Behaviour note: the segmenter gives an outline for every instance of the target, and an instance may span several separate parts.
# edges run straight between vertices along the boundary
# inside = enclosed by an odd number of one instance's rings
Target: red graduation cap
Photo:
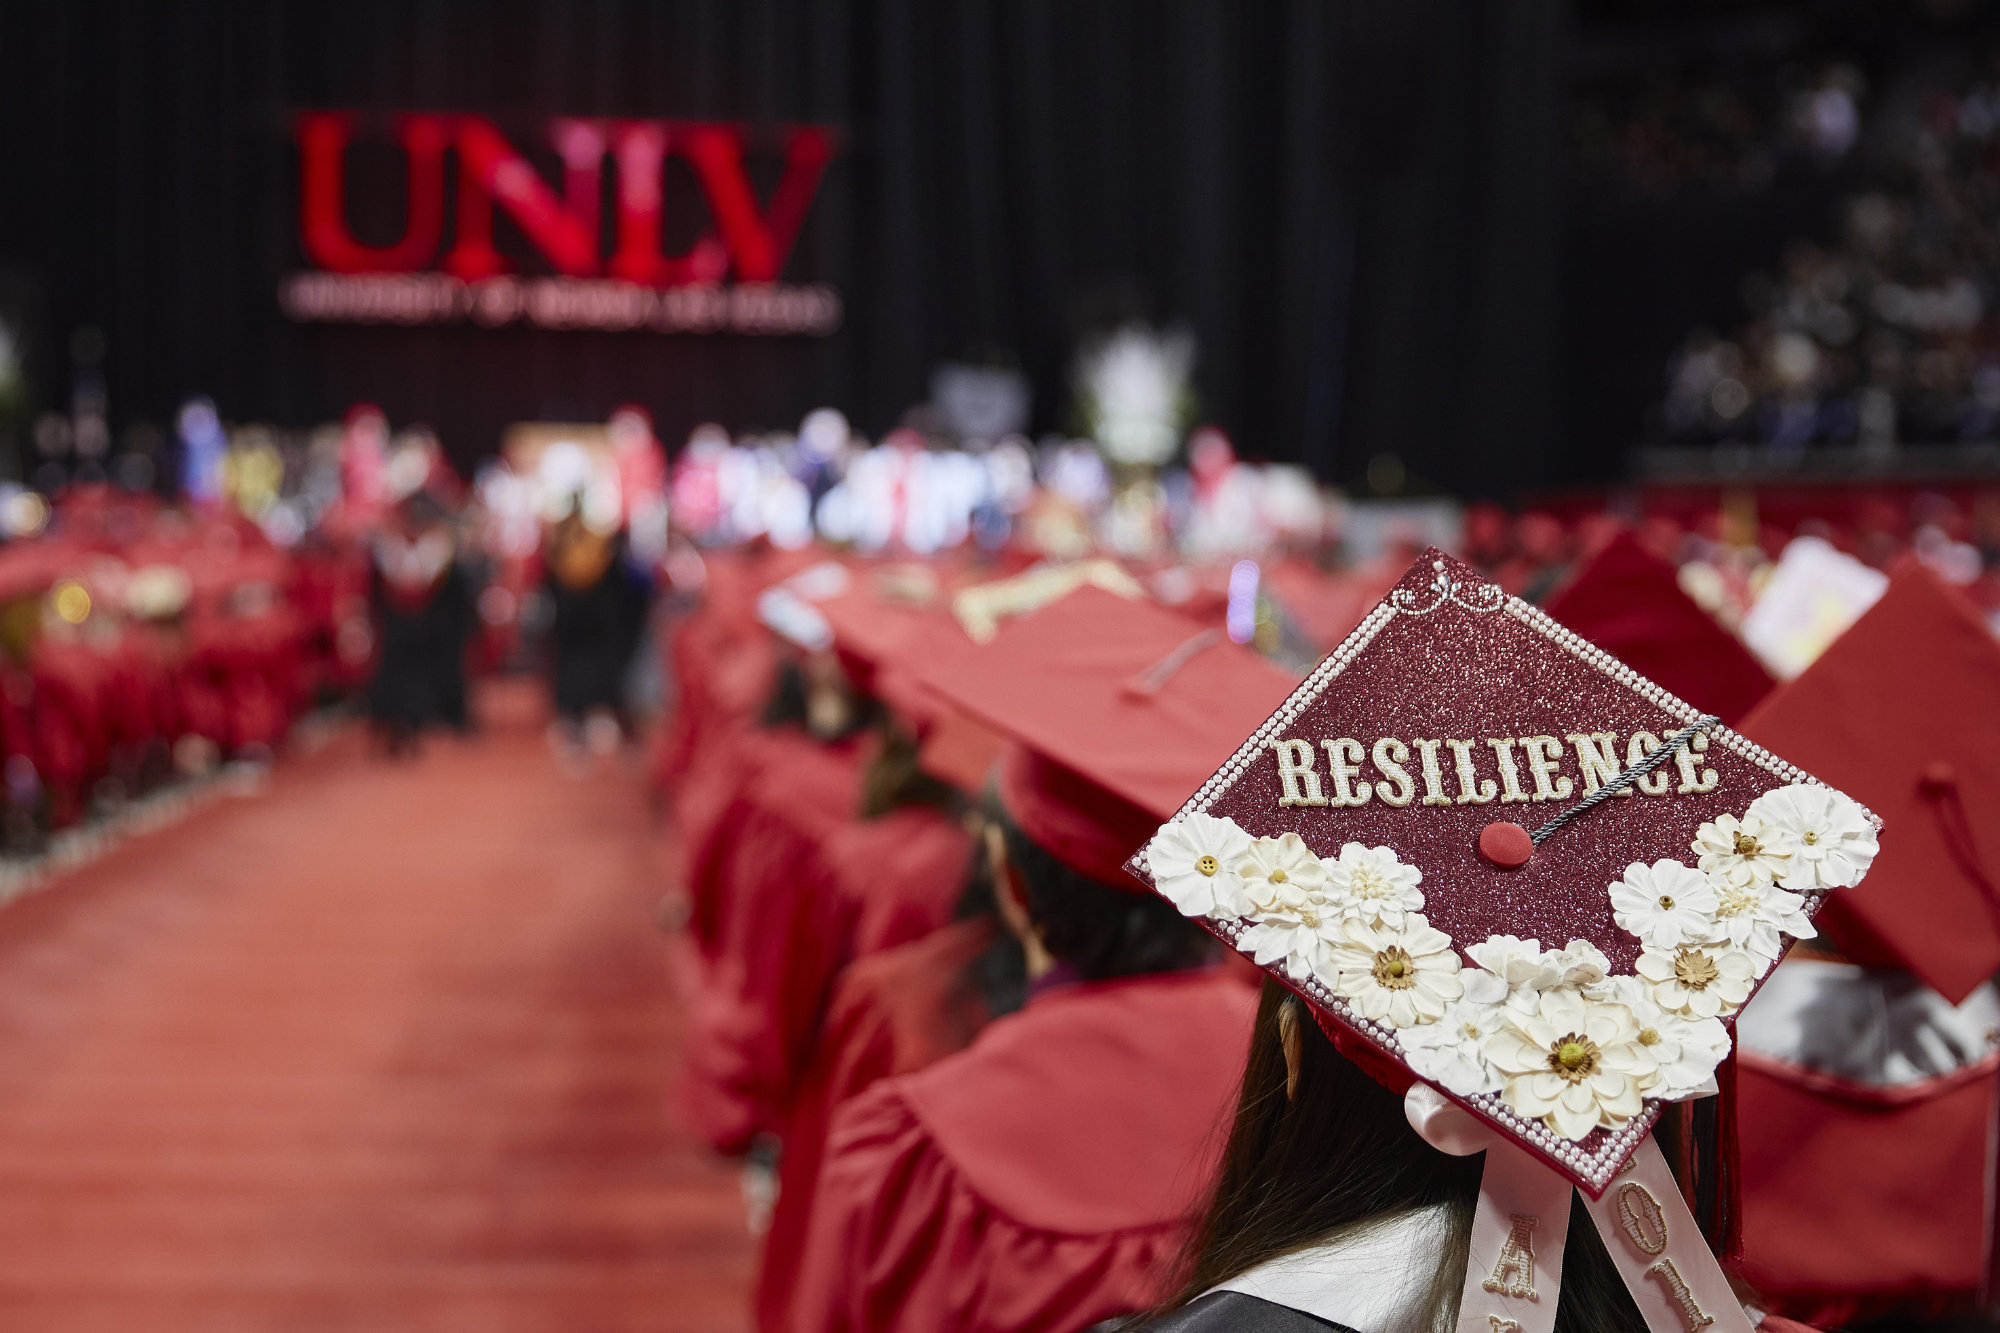
[[[1892,833],[1865,884],[1830,901],[1820,923],[1834,942],[1860,963],[1906,969],[1956,1004],[2000,967],[2000,746],[2000,646],[1969,604],[1917,561],[1898,567],[1884,595],[1814,663],[1744,720],[1744,731],[1851,791],[1881,814]]]
[[[930,596],[896,590],[883,577],[891,571],[875,570],[859,574],[843,589],[816,602],[828,625],[836,651],[865,674],[923,657],[936,645],[966,641],[966,636],[953,618],[942,595],[933,590]]]
[[[1703,713],[1462,564],[1431,549],[1277,710],[1257,724],[1128,868],[1317,1007],[1325,1026],[1434,1087],[1597,1197],[1644,1139],[1665,1101],[1701,1094],[1730,1047],[1733,1018],[1830,890],[1853,884],[1874,852],[1876,823],[1868,811]]]
[[[881,701],[923,735],[951,711],[919,680],[918,667],[937,652],[946,652],[970,642],[937,586],[924,587],[892,567],[867,571],[842,589],[818,602],[816,608],[828,628],[832,645],[856,684]]]
[[[1733,724],[1772,689],[1773,679],[1747,648],[1680,589],[1675,569],[1644,548],[1629,532],[1620,532],[1543,606],[1548,615],[1670,691]]]
[[[1073,869],[1113,886],[1130,884],[1122,865],[1257,722],[1288,694],[1296,679],[1224,636],[1157,605],[1085,585],[1034,612],[1003,624],[993,642],[936,655],[922,679],[936,694],[1011,741],[997,773],[1000,800],[1025,834]]]

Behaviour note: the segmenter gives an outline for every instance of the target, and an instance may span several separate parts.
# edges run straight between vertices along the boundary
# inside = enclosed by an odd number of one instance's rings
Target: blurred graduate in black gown
[[[561,746],[603,753],[615,749],[627,730],[624,690],[626,672],[642,637],[649,601],[649,584],[627,557],[625,532],[619,527],[589,523],[579,506],[552,528],[544,553],[544,585],[552,610],[551,635],[552,694],[557,719],[551,737]]]
[[[429,493],[420,490],[400,503],[374,542],[371,585],[379,652],[368,694],[371,721],[389,754],[409,753],[423,730],[436,723],[467,730],[466,649],[474,628],[474,598],[470,579],[460,564],[458,542],[445,506]]]

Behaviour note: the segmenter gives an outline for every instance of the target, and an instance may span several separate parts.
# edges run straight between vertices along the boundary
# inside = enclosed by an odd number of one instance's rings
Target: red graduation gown
[[[799,1272],[792,1326],[803,1331],[1071,1330],[1154,1302],[1212,1176],[1243,1067],[1257,998],[1236,979],[1213,969],[1054,987],[1031,999],[1023,1011],[990,1024],[968,1049],[915,1074],[883,1082],[836,1112]]]
[[[724,911],[737,927],[726,931],[692,1037],[691,1066],[719,1077],[737,1110],[714,1122],[717,1146],[732,1147],[745,1131],[783,1127],[835,978],[854,957],[919,938],[946,923],[964,885],[973,839],[955,818],[932,808],[902,807],[872,820],[821,824],[796,810],[773,822],[753,815],[743,826],[745,842]]]
[[[973,837],[960,819],[933,806],[901,806],[869,820],[844,826],[833,835],[826,852],[837,898],[809,932],[815,942],[836,947],[815,961],[820,969],[807,988],[812,1011],[817,1014],[834,971],[852,957],[878,952],[925,937],[948,923],[964,891],[974,849]]]
[[[786,1123],[777,1197],[760,1264],[755,1301],[758,1327],[768,1333],[788,1329],[791,1299],[831,1118],[837,1108],[882,1079],[922,1069],[964,1048],[989,1019],[985,1004],[967,975],[971,964],[992,944],[996,929],[990,917],[952,923],[920,939],[855,960],[836,981],[825,1022],[814,1044]]]
[[[692,1127],[721,1152],[740,1152],[760,1132],[778,1130],[783,1091],[782,1042],[774,1033],[776,1013],[769,999],[787,966],[792,940],[785,904],[832,893],[824,849],[837,828],[850,821],[858,798],[860,759],[855,746],[825,747],[796,732],[771,732],[760,738],[766,757],[744,776],[744,794],[727,830],[713,836],[726,840],[713,875],[691,881],[692,927],[703,950],[701,991],[692,1014],[682,1089],[683,1106]]]

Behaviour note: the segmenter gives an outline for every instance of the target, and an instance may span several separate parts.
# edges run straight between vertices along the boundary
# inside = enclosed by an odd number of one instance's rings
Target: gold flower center
[[[1371,868],[1364,867],[1354,871],[1350,879],[1350,890],[1358,896],[1365,898],[1376,898],[1388,896],[1388,884],[1385,878]]]
[[[1197,860],[1196,867],[1199,873],[1206,877],[1211,877],[1218,873],[1219,865],[1217,858],[1211,855],[1204,855]]]
[[[1735,854],[1740,857],[1753,857],[1758,855],[1762,852],[1761,844],[1751,835],[1739,832],[1735,837],[1734,848]]]
[[[1378,985],[1386,989],[1397,990],[1409,989],[1415,985],[1416,967],[1407,952],[1399,946],[1392,946],[1376,954],[1372,971],[1374,979]]]
[[[1749,912],[1757,906],[1757,899],[1755,895],[1743,888],[1733,885],[1726,885],[1721,888],[1717,912],[1718,916],[1732,916]]]
[[[1270,882],[1276,884],[1281,884],[1287,882],[1288,878],[1287,872],[1281,867],[1273,869],[1268,876]]]
[[[1674,909],[1675,905],[1675,900],[1669,895],[1662,894],[1658,899],[1658,904],[1661,909],[1670,911]]]
[[[1562,1036],[1550,1049],[1548,1063],[1550,1070],[1572,1084],[1581,1082],[1597,1072],[1599,1061],[1599,1047],[1582,1034],[1572,1033]]]
[[[1309,929],[1319,929],[1322,920],[1311,906],[1301,907],[1299,914],[1302,923]]]
[[[1705,953],[1695,949],[1683,948],[1676,953],[1673,966],[1676,979],[1682,987],[1692,990],[1702,990],[1720,976],[1719,971],[1714,961]]]
[[[1802,836],[1802,842],[1809,846],[1816,845],[1818,841],[1818,835],[1816,831],[1807,831]]]
[[[1647,1046],[1654,1046],[1664,1039],[1656,1028],[1646,1027],[1639,1032],[1638,1037],[1640,1044]]]

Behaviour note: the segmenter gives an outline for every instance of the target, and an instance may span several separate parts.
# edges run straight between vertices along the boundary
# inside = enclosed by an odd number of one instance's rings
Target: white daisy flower
[[[1795,847],[1787,834],[1753,811],[1745,814],[1741,820],[1727,813],[1701,826],[1691,844],[1699,869],[1716,879],[1738,884],[1769,884],[1788,870]]]
[[[1475,963],[1504,982],[1508,989],[1507,1003],[1522,1010],[1535,1010],[1544,994],[1582,993],[1602,982],[1610,966],[1603,954],[1587,941],[1573,940],[1563,949],[1542,950],[1537,940],[1498,934],[1466,950]]]
[[[1546,950],[1542,956],[1543,965],[1555,972],[1557,982],[1552,986],[1543,986],[1544,991],[1582,992],[1600,984],[1608,974],[1610,963],[1603,953],[1587,940],[1573,939],[1563,948]]]
[[[1747,815],[1755,815],[1790,839],[1794,846],[1790,864],[1777,881],[1781,886],[1800,892],[1851,887],[1865,875],[1880,848],[1874,826],[1858,804],[1838,791],[1800,782],[1767,792],[1752,802]]]
[[[1463,1097],[1500,1091],[1501,1079],[1484,1055],[1484,1042],[1500,1028],[1506,987],[1496,976],[1476,969],[1465,969],[1459,974],[1466,994],[1447,1006],[1437,1021],[1399,1030],[1398,1038],[1406,1064],[1416,1075]]]
[[[1510,993],[1539,992],[1544,982],[1554,984],[1557,975],[1543,963],[1543,954],[1537,939],[1523,939],[1510,935],[1495,935],[1480,943],[1469,946],[1466,952],[1476,964],[1505,983]]]
[[[1617,924],[1649,946],[1664,947],[1706,940],[1714,936],[1713,916],[1718,904],[1716,892],[1704,874],[1676,861],[1661,858],[1650,866],[1636,862],[1628,865],[1621,880],[1610,885],[1609,892]]]
[[[1240,918],[1250,907],[1236,866],[1250,848],[1250,836],[1232,820],[1195,812],[1162,827],[1147,846],[1147,860],[1157,889],[1185,915],[1226,921]]]
[[[1769,883],[1718,881],[1710,877],[1719,899],[1715,915],[1716,937],[1751,954],[1758,962],[1760,976],[1782,956],[1785,946],[1782,936],[1789,935],[1795,939],[1814,939],[1816,930],[1804,912],[1805,898]]]
[[[1331,947],[1346,940],[1340,908],[1322,894],[1308,892],[1292,883],[1280,882],[1247,915],[1250,922],[1238,937],[1237,946],[1262,967],[1281,962],[1287,974],[1299,982],[1325,971]]]
[[[1421,911],[1425,899],[1417,886],[1423,876],[1419,868],[1400,862],[1393,851],[1386,847],[1369,848],[1355,841],[1343,844],[1337,858],[1324,861],[1332,895],[1347,916],[1373,923],[1397,924],[1405,912]]]
[[[1459,974],[1463,965],[1447,934],[1432,928],[1421,914],[1407,913],[1397,926],[1376,926],[1360,920],[1344,921],[1344,937],[1330,946],[1321,981],[1349,1001],[1362,1016],[1400,1030],[1434,1022],[1465,992]]]
[[[1638,1039],[1659,1065],[1659,1082],[1647,1094],[1669,1101],[1714,1094],[1714,1070],[1729,1052],[1731,1044],[1728,1031],[1717,1018],[1692,1018],[1664,1010],[1654,999],[1646,981],[1633,975],[1610,978],[1609,996],[1631,1012],[1639,1028]]]
[[[1502,1006],[1502,1024],[1485,1044],[1484,1053],[1502,1081],[1502,1099],[1520,1115],[1540,1120],[1565,1138],[1579,1142],[1597,1128],[1616,1129],[1640,1113],[1645,1093],[1659,1081],[1658,1062],[1641,1038],[1641,1029],[1628,1007],[1611,1001],[1579,999],[1572,1006],[1567,995],[1550,995],[1532,1012]]]
[[[1695,943],[1666,948],[1646,947],[1635,964],[1635,972],[1648,983],[1656,1003],[1669,1012],[1693,1018],[1715,1018],[1732,1013],[1746,1001],[1762,969],[1757,960],[1745,951],[1723,943]]]
[[[1252,839],[1248,847],[1233,863],[1250,910],[1244,915],[1255,915],[1262,910],[1273,910],[1299,892],[1315,897],[1324,897],[1328,877],[1324,865],[1296,833],[1287,832],[1276,838],[1261,837]]]

